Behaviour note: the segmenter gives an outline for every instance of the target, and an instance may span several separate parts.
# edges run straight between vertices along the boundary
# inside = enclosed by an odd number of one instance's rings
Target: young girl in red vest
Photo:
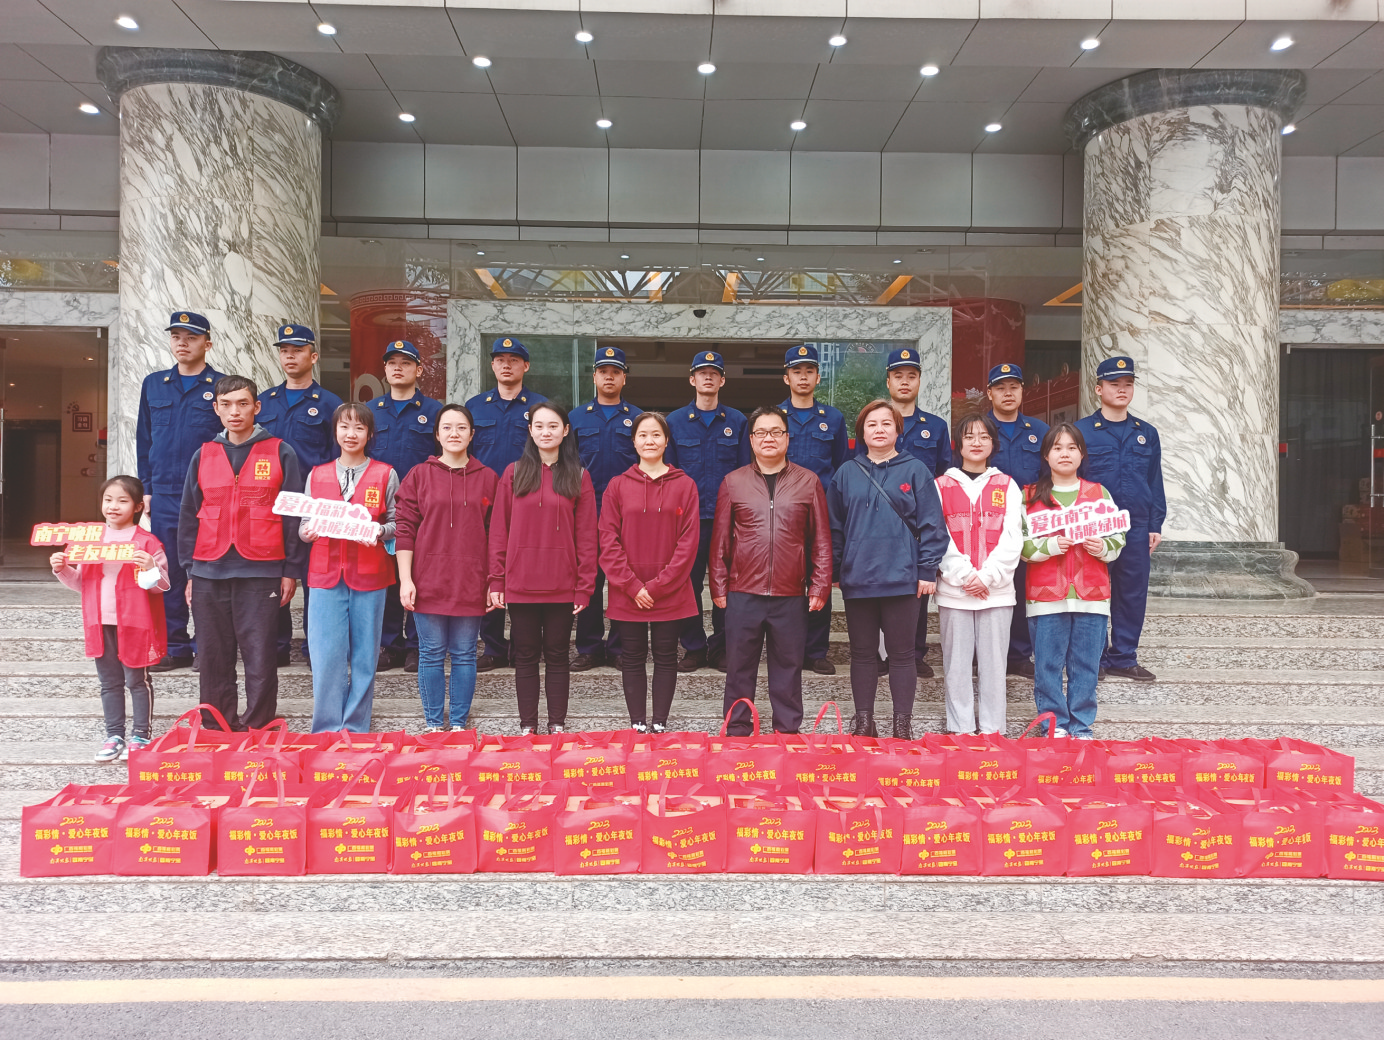
[[[974,733],[977,725],[976,693],[971,680],[971,662],[976,662],[979,690],[979,732],[989,734],[1004,733],[1006,722],[1006,664],[1011,620],[1016,601],[1013,579],[1022,549],[1022,495],[1014,481],[987,463],[998,441],[998,431],[989,415],[975,414],[962,418],[956,430],[956,446],[961,462],[936,480],[951,543],[939,567],[936,591],[944,662],[947,730],[953,733]]]
[[[1126,538],[1120,533],[1074,542],[1063,534],[1034,538],[1028,534],[1028,518],[1038,513],[1084,502],[1111,501],[1102,485],[1079,479],[1076,474],[1087,452],[1083,435],[1073,423],[1058,423],[1046,433],[1040,449],[1045,465],[1038,482],[1026,489],[1024,560],[1028,561],[1026,591],[1028,622],[1035,649],[1035,702],[1039,713],[1052,712],[1056,718],[1049,735],[1092,740],[1099,662],[1106,643],[1111,593],[1107,564],[1119,556]],[[1063,690],[1063,668],[1068,676],[1065,697]]]
[[[370,410],[359,403],[344,403],[336,409],[332,420],[340,458],[313,468],[305,489],[311,498],[350,502],[363,506],[380,530],[370,543],[318,535],[319,521],[304,519],[299,537],[312,544],[306,582],[313,591],[308,601],[309,656],[313,664],[314,711],[311,732],[339,731],[369,732],[379,643],[387,591],[395,576],[394,560],[385,546],[395,535],[394,499],[400,481],[390,465],[367,457],[366,450],[376,428]]]
[[[102,513],[107,523],[102,533],[102,544],[125,543],[133,545],[133,555],[128,561],[72,566],[61,551],[50,556],[51,570],[66,587],[80,591],[86,656],[95,658],[107,738],[94,757],[97,762],[112,762],[125,756],[129,748],[140,749],[150,743],[153,703],[149,666],[162,659],[168,646],[162,592],[169,590],[168,567],[162,542],[137,525],[143,510],[144,486],[136,477],[121,474],[106,481],[100,488]],[[127,745],[125,734],[125,688],[131,695],[133,726]]]

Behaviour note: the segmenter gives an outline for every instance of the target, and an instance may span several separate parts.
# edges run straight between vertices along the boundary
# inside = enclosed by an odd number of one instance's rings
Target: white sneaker
[[[1068,738],[1070,735],[1068,731],[1061,727],[1053,727],[1050,736],[1053,738]]]
[[[99,763],[107,763],[119,760],[126,748],[126,742],[123,736],[115,735],[110,735],[96,753],[93,760]]]
[[[1075,735],[1073,739],[1087,741],[1093,741],[1097,739],[1092,732]]]

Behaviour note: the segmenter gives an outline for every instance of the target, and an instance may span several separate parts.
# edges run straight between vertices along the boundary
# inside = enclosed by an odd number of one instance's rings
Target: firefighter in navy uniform
[[[712,633],[708,639],[702,620],[702,594],[706,578],[717,497],[726,474],[749,463],[751,456],[744,413],[719,403],[719,392],[725,383],[723,355],[714,351],[699,351],[693,358],[689,380],[696,394],[692,403],[670,413],[667,418],[672,436],[664,460],[692,476],[698,491],[701,529],[698,550],[691,576],[698,603],[698,614],[689,619],[681,640],[685,653],[678,670],[687,674],[709,664],[725,672],[725,608],[712,606]]]
[[[626,402],[622,396],[628,372],[628,366],[624,351],[615,347],[597,347],[593,364],[594,398],[573,410],[570,417],[571,429],[576,436],[582,464],[590,474],[599,511],[608,482],[639,461],[633,443],[633,422],[643,410]],[[595,587],[588,607],[578,614],[575,629],[575,656],[569,665],[572,671],[584,671],[604,663],[618,664],[620,645],[618,631],[613,629],[606,640],[603,601],[605,575],[598,566]]]
[[[491,365],[496,381],[495,389],[474,396],[465,403],[474,419],[474,435],[469,449],[470,455],[502,477],[506,468],[518,460],[529,437],[529,416],[531,408],[547,399],[524,387],[524,378],[531,365],[526,345],[513,336],[503,336],[493,341],[491,349]],[[477,671],[482,672],[509,665],[510,647],[504,635],[505,610],[497,609],[488,612],[483,618],[480,631],[484,652],[477,658]]]
[[[1049,428],[1047,423],[1021,413],[1023,394],[1023,373],[1019,364],[1003,363],[992,367],[989,373],[987,391],[993,419],[999,432],[999,439],[988,463],[1011,478],[1022,489],[1037,482],[1041,470],[1041,443]],[[1017,604],[1013,615],[1007,661],[1007,673],[1031,678],[1035,675],[1032,660],[1033,650],[1025,608],[1026,564],[1021,560],[1015,572],[1014,583],[1017,595]]]
[[[1097,366],[1096,394],[1101,405],[1096,412],[1075,422],[1086,440],[1087,452],[1079,471],[1080,478],[1104,485],[1117,507],[1129,511],[1131,524],[1123,553],[1109,565],[1111,584],[1111,617],[1109,643],[1101,659],[1101,673],[1142,681],[1154,681],[1155,674],[1137,663],[1137,652],[1145,616],[1152,554],[1162,539],[1161,529],[1166,515],[1159,434],[1151,424],[1128,414],[1135,381],[1133,360],[1126,356],[1108,358]]]
[[[313,369],[319,358],[312,329],[303,325],[288,324],[278,327],[275,342],[286,378],[284,382],[261,393],[258,422],[265,430],[289,444],[297,456],[301,472],[308,475],[315,467],[335,458],[339,453],[332,422],[335,410],[343,403],[338,396],[324,389],[313,377]],[[292,608],[286,605],[280,613],[276,663],[281,666],[289,664],[292,640]],[[307,626],[309,590],[305,582],[302,586],[304,640],[301,652],[308,659]]]
[[[784,364],[784,381],[790,389],[790,396],[779,405],[787,419],[789,433],[788,460],[811,471],[819,477],[825,489],[829,487],[837,469],[847,460],[849,448],[847,424],[841,412],[816,400],[814,394],[820,379],[819,351],[815,345],[805,344],[787,349]],[[831,619],[831,600],[829,595],[823,610],[808,612],[803,667],[819,674],[832,675],[837,671],[827,658]]]
[[[441,403],[423,394],[417,386],[421,365],[421,353],[410,341],[396,340],[387,345],[384,354],[385,379],[391,393],[372,401],[376,431],[369,448],[369,457],[392,466],[401,481],[416,466],[436,453],[435,424]],[[411,613],[404,610],[399,598],[398,576],[387,592],[377,671],[403,666],[406,672],[417,672],[418,640]]]
[[[212,346],[210,324],[205,316],[187,311],[172,314],[168,328],[170,347],[177,363],[171,370],[150,373],[142,383],[136,430],[137,474],[146,489],[145,506],[152,532],[167,549],[170,589],[163,594],[169,647],[165,656],[149,670],[159,672],[193,666],[195,646],[187,630],[190,612],[186,597],[187,576],[176,548],[182,492],[191,459],[203,443],[217,437],[223,427],[214,407],[214,385],[223,375],[206,363],[206,354]]]

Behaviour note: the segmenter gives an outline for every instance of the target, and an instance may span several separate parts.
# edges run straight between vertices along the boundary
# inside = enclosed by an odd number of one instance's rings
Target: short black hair
[[[777,417],[783,424],[786,433],[788,429],[788,422],[786,414],[781,408],[773,405],[764,405],[755,409],[749,416],[747,429],[752,432],[758,419],[767,416]]]
[[[252,400],[258,397],[257,385],[254,381],[244,376],[231,374],[223,376],[214,386],[214,396],[218,398],[229,395],[241,390],[249,389]]]

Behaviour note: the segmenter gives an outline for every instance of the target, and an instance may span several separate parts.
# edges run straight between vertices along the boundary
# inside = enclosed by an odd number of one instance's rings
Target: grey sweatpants
[[[979,731],[983,733],[1004,733],[1006,726],[1006,665],[1013,605],[972,610],[939,606],[939,615],[945,684],[947,731],[957,733],[975,733],[977,727],[975,690],[972,685],[972,662],[976,662],[979,688]]]

